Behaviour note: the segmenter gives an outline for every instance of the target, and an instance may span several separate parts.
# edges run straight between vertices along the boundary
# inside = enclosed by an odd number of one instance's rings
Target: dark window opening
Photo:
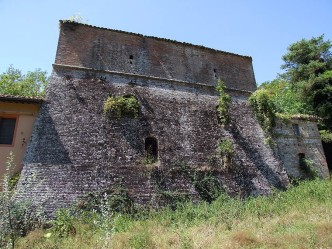
[[[157,139],[153,137],[149,137],[145,139],[145,163],[150,164],[156,162],[158,158],[158,146]]]
[[[16,124],[16,118],[0,118],[0,144],[7,144],[11,145],[13,142],[14,133]]]
[[[299,165],[301,169],[305,170],[306,168],[305,154],[304,153],[300,153],[298,154],[299,158]]]
[[[216,78],[218,77],[217,74],[217,69],[213,69],[215,79]]]
[[[301,137],[301,134],[300,129],[298,124],[294,124],[292,125],[294,133],[294,134],[299,137],[300,135]]]

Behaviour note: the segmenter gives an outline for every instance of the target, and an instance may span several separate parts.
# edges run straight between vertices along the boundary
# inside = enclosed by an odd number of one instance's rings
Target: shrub
[[[302,170],[306,175],[308,177],[311,179],[313,179],[319,177],[319,172],[316,166],[315,165],[313,160],[303,158],[300,162],[300,166]]]
[[[105,102],[104,103],[103,113],[106,118],[112,118],[119,119],[124,117],[133,118],[138,118],[139,114],[140,105],[136,97],[130,95],[128,96],[109,96]]]
[[[234,146],[231,140],[227,139],[224,140],[219,143],[219,148],[221,155],[227,157],[229,159],[233,157],[235,153],[235,151]]]
[[[249,102],[251,106],[260,125],[265,133],[267,137],[266,141],[272,141],[271,139],[271,135],[272,129],[275,125],[275,111],[276,109],[274,104],[270,97],[269,93],[266,89],[262,88],[263,89],[259,89],[252,94],[249,99]]]
[[[332,143],[332,132],[327,130],[321,130],[320,132],[321,140],[326,143]]]
[[[134,208],[132,199],[130,198],[126,189],[122,185],[114,188],[99,192],[91,193],[81,199],[77,206],[80,210],[93,211],[98,213],[102,213],[105,208],[109,209],[113,212],[126,213],[132,213]]]
[[[12,196],[13,196],[15,188],[13,188],[11,175],[13,170],[15,166],[14,161],[14,155],[11,151],[7,158],[7,162],[6,173],[3,180],[3,190],[0,194],[0,248],[4,247],[8,247],[15,248],[15,242],[20,236],[24,236],[30,231],[36,228],[41,226],[45,221],[45,216],[41,209],[34,206],[31,202],[15,201]]]
[[[76,233],[76,229],[75,229],[73,221],[74,219],[73,215],[69,212],[71,211],[67,209],[60,209],[56,211],[56,218],[52,223],[52,231],[56,234],[61,237],[67,237],[68,235],[72,235]]]

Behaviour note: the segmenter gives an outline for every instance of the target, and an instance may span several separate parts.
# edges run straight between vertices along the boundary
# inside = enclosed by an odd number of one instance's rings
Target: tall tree
[[[312,38],[308,40],[304,39],[301,40],[292,44],[288,48],[288,52],[282,58],[285,62],[280,68],[287,70],[281,76],[294,85],[295,85],[303,81],[307,81],[312,78],[318,76],[328,70],[332,70],[332,54],[330,50],[332,46],[330,40],[324,41],[324,35],[320,35],[322,36]]]
[[[324,40],[324,36],[310,38],[309,40],[303,39],[290,45],[288,48],[288,52],[282,57],[285,63],[283,64],[281,68],[287,71],[280,76],[288,83],[294,97],[299,96],[298,100],[304,108],[301,112],[314,114],[321,117],[320,128],[328,129],[332,130],[332,51],[331,53],[332,43],[328,40]]]
[[[21,70],[15,69],[11,64],[5,73],[0,74],[0,94],[12,95],[27,96],[35,97],[38,96],[43,96],[45,93],[45,89],[47,85],[47,75],[46,71],[42,71],[41,69],[37,69],[26,74],[22,74]]]

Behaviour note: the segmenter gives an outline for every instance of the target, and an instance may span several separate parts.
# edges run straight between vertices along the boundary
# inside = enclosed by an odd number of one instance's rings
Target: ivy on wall
[[[140,105],[136,97],[131,95],[127,96],[109,96],[104,103],[103,112],[103,113],[106,118],[110,118],[119,119],[124,117],[133,118],[138,118],[139,114]]]
[[[217,111],[218,115],[218,119],[221,123],[226,125],[230,123],[229,109],[231,101],[231,97],[225,91],[225,89],[226,87],[224,82],[220,80],[218,80],[216,88],[219,94],[219,97],[217,101],[218,102]]]
[[[264,89],[259,89],[256,91],[250,96],[249,101],[250,104],[260,125],[265,133],[265,134],[267,136],[266,140],[271,142],[271,137],[272,129],[275,124],[275,107],[273,103],[270,99],[270,97],[268,91]]]
[[[235,149],[232,141],[228,139],[224,139],[226,140],[222,140],[219,144],[219,148],[221,155],[227,158],[228,159],[232,159],[232,158],[235,154]]]

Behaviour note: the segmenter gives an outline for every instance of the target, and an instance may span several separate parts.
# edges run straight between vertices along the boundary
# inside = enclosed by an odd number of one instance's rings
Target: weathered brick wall
[[[183,192],[194,200],[201,199],[193,183],[185,174],[170,170],[185,165],[199,172],[212,172],[218,181],[229,194],[242,196],[268,194],[274,188],[285,188],[288,183],[288,178],[280,162],[270,147],[264,144],[264,135],[247,102],[248,90],[253,90],[255,86],[250,58],[173,42],[169,43],[162,40],[81,25],[71,28],[69,24],[62,24],[56,61],[47,91],[46,100],[42,106],[24,162],[24,166],[17,191],[17,198],[28,198],[44,206],[47,212],[51,213],[58,208],[67,206],[89,192],[104,190],[123,185],[136,203],[157,206],[163,203],[155,171],[164,173],[163,183],[166,190]],[[140,113],[137,119],[124,118],[119,120],[106,119],[102,114],[104,102],[109,95],[121,96],[130,94],[136,97],[140,104]],[[216,81],[212,73],[215,67],[229,87],[243,90],[227,89],[233,98],[230,110],[231,126],[225,127],[218,122],[216,109],[218,96],[215,87]],[[158,162],[153,165],[144,165],[145,139],[151,136],[158,140]],[[234,145],[236,152],[232,163],[226,163],[218,148],[220,141],[228,138]],[[130,54],[134,55],[133,64],[127,61]],[[106,60],[97,56],[98,48]],[[133,72],[129,69],[133,65]]]
[[[162,78],[179,80],[196,83],[203,83],[211,85],[215,84],[218,78],[223,79],[228,87],[238,89],[250,91],[254,91],[256,87],[252,65],[252,58],[245,56],[241,56],[198,46],[135,34],[72,23],[65,23],[61,22],[59,43],[55,63],[58,64],[75,66],[152,76]]]
[[[274,140],[277,146],[277,149],[282,162],[289,176],[297,178],[304,178],[308,177],[305,172],[305,170],[300,168],[300,154],[302,154],[306,160],[310,160],[313,166],[321,177],[328,178],[329,176],[329,172],[326,161],[319,132],[317,127],[317,123],[315,121],[295,119],[296,118],[285,121],[278,119],[273,132],[274,134]]]
[[[89,192],[110,188],[122,182],[129,191],[130,195],[137,203],[146,204],[158,201],[158,191],[156,181],[149,173],[149,167],[144,164],[144,139],[150,135],[158,139],[159,155],[156,167],[165,171],[180,162],[198,170],[212,170],[228,193],[234,195],[256,195],[269,193],[272,188],[282,188],[287,186],[288,179],[282,167],[270,148],[263,143],[263,132],[254,118],[246,100],[233,95],[231,110],[232,126],[227,130],[218,123],[216,110],[217,98],[215,90],[211,89],[212,94],[195,87],[176,86],[171,82],[152,83],[144,79],[136,81],[135,86],[127,83],[130,79],[112,74],[93,74],[89,71],[70,70],[63,68],[55,68],[52,75],[46,101],[43,105],[24,162],[24,167],[20,181],[18,194],[20,198],[31,198],[44,205],[49,212],[72,203],[79,197]],[[141,112],[138,119],[107,120],[102,114],[103,104],[109,94],[118,95],[132,94],[137,97],[141,105]],[[220,162],[222,161],[218,147],[220,140],[226,138],[233,141],[236,151],[234,165],[229,169],[224,169]],[[172,189],[185,191],[195,199],[199,198],[192,183],[184,177],[174,178],[174,174],[168,181]],[[217,162],[217,165],[212,165],[211,161]]]

